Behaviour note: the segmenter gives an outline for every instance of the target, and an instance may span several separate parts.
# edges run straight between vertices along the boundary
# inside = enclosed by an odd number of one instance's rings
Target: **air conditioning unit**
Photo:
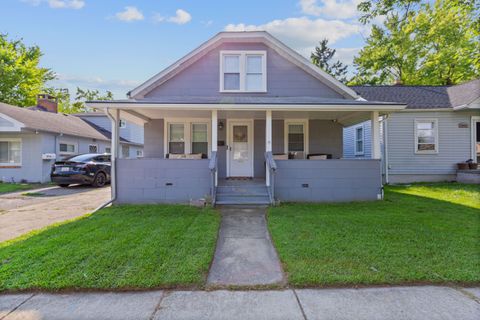
[[[56,154],[54,153],[45,153],[43,154],[42,155],[42,160],[55,160],[56,158]]]

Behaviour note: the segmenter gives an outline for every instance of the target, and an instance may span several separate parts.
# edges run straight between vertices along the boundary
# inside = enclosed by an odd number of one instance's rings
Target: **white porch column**
[[[212,110],[211,117],[211,123],[212,133],[211,137],[212,137],[211,151],[213,152],[218,150],[218,117],[217,110]],[[215,185],[219,184],[218,183],[218,171],[216,171],[215,174]]]
[[[372,155],[371,154],[372,159],[380,159],[381,157],[380,136],[380,128],[379,115],[378,111],[372,111],[371,114],[371,141],[372,145],[371,149]]]
[[[111,191],[111,195],[112,199],[116,199],[117,189],[117,160],[119,157],[119,126],[120,112],[118,108],[113,111],[113,115],[109,113],[109,109],[106,109],[107,115],[110,115],[111,119],[112,132],[111,135]]]
[[[266,139],[266,143],[265,148],[266,152],[271,152],[272,150],[272,111],[270,110],[266,110],[266,124],[265,126],[266,130],[265,135]],[[266,164],[266,185],[270,187],[270,174],[268,166],[268,164]]]

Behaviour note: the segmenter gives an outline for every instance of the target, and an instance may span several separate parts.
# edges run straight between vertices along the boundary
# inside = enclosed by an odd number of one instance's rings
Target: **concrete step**
[[[217,194],[216,200],[216,204],[219,205],[225,205],[229,204],[233,205],[238,204],[251,204],[266,205],[270,204],[270,200],[268,195],[257,196],[253,196],[225,195],[219,195]]]
[[[268,193],[267,188],[264,186],[218,186],[217,189],[217,193],[230,193],[249,194],[259,194]]]

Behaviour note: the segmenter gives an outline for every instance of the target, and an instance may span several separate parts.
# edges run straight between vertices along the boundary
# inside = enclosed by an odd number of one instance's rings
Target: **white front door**
[[[235,120],[231,121],[228,121],[228,162],[229,169],[228,176],[233,177],[253,177],[253,124],[251,121],[239,120]]]

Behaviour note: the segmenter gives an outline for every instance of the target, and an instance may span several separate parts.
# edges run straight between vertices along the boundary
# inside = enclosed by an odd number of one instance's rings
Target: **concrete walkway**
[[[92,211],[96,208],[110,199],[110,187],[98,188],[94,188],[83,186],[73,186],[68,188],[52,187],[47,188],[0,195],[0,242],[15,238],[30,231],[43,228],[49,225],[74,218],[88,213]],[[37,196],[27,196],[23,194],[27,192],[35,193]]]
[[[266,285],[278,284],[283,282],[283,275],[278,257],[270,239],[266,224],[265,213],[266,209],[262,207],[241,208],[235,207],[225,207],[221,209],[222,218],[215,256],[208,276],[207,285],[211,287]]]
[[[262,291],[159,291],[128,293],[83,293],[61,294],[22,294],[0,295],[0,319],[5,320],[73,319],[77,320],[92,319],[207,319],[211,320],[220,319],[268,319],[369,320],[407,319],[412,320],[472,320],[480,319],[480,288],[470,289],[426,286],[424,287],[397,287],[391,288],[296,290]]]

